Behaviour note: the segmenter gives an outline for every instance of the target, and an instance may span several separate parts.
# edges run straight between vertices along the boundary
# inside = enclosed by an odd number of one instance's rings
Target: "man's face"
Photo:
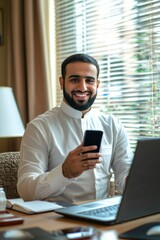
[[[97,89],[99,86],[99,80],[97,80],[97,71],[96,67],[92,64],[83,62],[75,62],[73,63],[69,63],[66,67],[66,75],[64,80],[61,76],[60,79],[60,84],[63,91],[65,101],[72,107],[80,111],[84,111],[84,112],[88,111],[96,98],[97,93]]]

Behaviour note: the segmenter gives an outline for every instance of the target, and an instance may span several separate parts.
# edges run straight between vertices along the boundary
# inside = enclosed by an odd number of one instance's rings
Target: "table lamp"
[[[17,106],[16,101],[13,94],[12,88],[8,87],[0,87],[0,138],[17,137],[22,137],[22,136],[24,132],[24,127],[19,111]]]

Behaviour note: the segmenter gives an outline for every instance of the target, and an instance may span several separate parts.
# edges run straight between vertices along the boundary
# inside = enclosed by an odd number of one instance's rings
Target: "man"
[[[26,200],[41,199],[51,199],[54,201],[63,201],[72,202],[93,199],[106,198],[108,195],[111,172],[111,168],[113,169],[116,181],[121,192],[123,191],[125,181],[129,171],[132,159],[132,154],[127,135],[121,123],[115,117],[98,112],[91,108],[97,95],[97,90],[100,84],[99,75],[99,66],[96,60],[87,54],[74,54],[63,61],[61,70],[63,74],[59,79],[64,98],[60,107],[56,107],[39,116],[30,122],[27,127],[21,143],[21,157],[18,175],[18,191],[21,197]],[[86,153],[87,151],[96,149],[96,146],[92,146],[84,147],[82,143],[85,130],[103,130],[103,138],[100,153]]]

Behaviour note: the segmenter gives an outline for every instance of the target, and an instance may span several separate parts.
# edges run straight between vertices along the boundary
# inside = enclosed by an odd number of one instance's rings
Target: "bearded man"
[[[18,191],[21,197],[25,200],[43,200],[51,199],[54,201],[76,202],[85,200],[102,199],[108,197],[110,179],[111,177],[111,168],[113,171],[118,189],[123,193],[126,178],[129,172],[132,160],[132,152],[127,134],[123,126],[119,120],[111,115],[107,115],[99,111],[93,109],[92,106],[96,98],[98,89],[100,84],[99,75],[99,64],[93,57],[86,54],[74,54],[65,59],[61,66],[61,75],[59,78],[60,85],[63,92],[63,98],[60,107],[56,107],[38,116],[28,124],[24,135],[22,139],[20,152],[21,158],[18,173]],[[88,152],[96,149],[98,146],[83,146],[83,138],[86,130],[99,130],[103,131],[103,137],[100,152]]]

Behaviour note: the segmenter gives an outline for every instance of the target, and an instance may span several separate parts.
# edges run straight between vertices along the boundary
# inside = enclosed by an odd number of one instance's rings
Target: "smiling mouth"
[[[71,94],[77,98],[75,99],[82,100],[87,100],[85,99],[89,97],[87,96],[91,96],[91,93],[89,92],[74,92]]]

